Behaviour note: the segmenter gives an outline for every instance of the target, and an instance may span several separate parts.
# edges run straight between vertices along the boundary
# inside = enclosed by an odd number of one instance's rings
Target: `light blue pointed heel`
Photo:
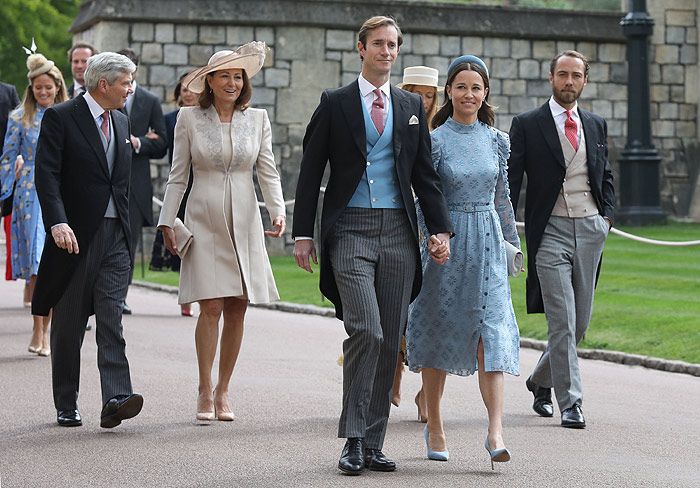
[[[488,436],[485,440],[484,445],[485,448],[489,454],[491,462],[492,470],[494,470],[494,462],[506,462],[510,461],[511,457],[510,453],[507,448],[504,448],[491,450],[489,446]]]
[[[432,460],[441,461],[448,461],[449,457],[449,451],[435,451],[430,448],[429,443],[429,434],[427,424],[424,430],[424,437],[426,445],[428,459]]]

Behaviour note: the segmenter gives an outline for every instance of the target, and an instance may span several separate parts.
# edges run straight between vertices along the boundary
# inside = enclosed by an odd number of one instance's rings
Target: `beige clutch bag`
[[[178,251],[178,255],[181,259],[185,256],[191,244],[193,239],[193,235],[192,233],[179,218],[176,218],[174,222],[173,229],[175,235],[175,239]]]
[[[508,272],[508,276],[514,277],[518,276],[522,268],[523,264],[523,254],[520,249],[514,246],[510,243],[504,239],[504,243],[506,251],[506,256]]]

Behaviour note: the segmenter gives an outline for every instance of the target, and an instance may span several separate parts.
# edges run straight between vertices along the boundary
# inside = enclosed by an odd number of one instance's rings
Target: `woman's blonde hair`
[[[438,91],[437,87],[435,87],[424,85],[409,84],[405,84],[400,87],[409,92],[415,93],[414,91],[417,86],[420,86],[428,88],[432,88],[434,91],[434,96],[432,104],[429,110],[426,111],[426,118],[428,127],[431,127],[431,123],[433,118],[438,110]]]
[[[49,71],[35,76],[29,80],[29,84],[26,88],[23,97],[21,105],[23,109],[23,113],[21,119],[23,127],[28,128],[32,126],[37,110],[37,102],[33,92],[32,85],[35,79],[42,74],[48,75],[54,82],[57,88],[54,100],[54,104],[63,102],[68,99],[65,83],[62,75],[59,69],[54,65]]]

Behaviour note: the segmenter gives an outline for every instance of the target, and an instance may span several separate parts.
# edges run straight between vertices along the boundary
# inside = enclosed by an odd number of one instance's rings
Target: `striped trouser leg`
[[[410,226],[403,210],[350,209],[346,210],[334,227],[328,242],[329,256],[343,305],[344,323],[348,338],[344,341],[343,404],[338,433],[338,437],[365,437],[367,447],[381,448],[388,419],[390,404],[390,392],[400,341],[402,326],[405,322],[415,267],[415,254]]]
[[[107,239],[93,289],[93,299],[96,324],[96,338],[98,350],[98,366],[100,373],[103,404],[116,395],[131,394],[132,390],[128,362],[125,351],[126,345],[122,332],[122,313],[131,271],[131,263],[126,240],[121,224],[117,219],[109,219],[105,235]]]

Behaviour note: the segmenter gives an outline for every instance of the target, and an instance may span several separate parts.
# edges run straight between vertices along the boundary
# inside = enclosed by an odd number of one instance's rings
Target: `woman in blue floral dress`
[[[423,284],[421,292],[410,308],[406,338],[409,368],[414,371],[421,371],[428,410],[428,422],[424,434],[429,459],[446,461],[449,457],[440,411],[440,402],[447,373],[467,376],[478,370],[481,394],[488,412],[489,425],[485,446],[493,461],[508,461],[510,457],[502,439],[503,373],[519,375],[519,333],[511,301],[504,240],[520,248],[507,181],[508,135],[492,127],[494,116],[493,109],[488,103],[489,78],[485,63],[475,56],[463,56],[453,61],[448,72],[444,104],[433,119],[432,152],[433,163],[441,178],[442,188],[450,210],[455,236],[450,243],[450,260],[441,266],[431,262],[423,245]]]
[[[11,244],[12,278],[26,280],[29,284],[29,294],[31,298],[45,239],[45,233],[40,206],[37,196],[34,179],[35,169],[35,154],[42,118],[46,109],[55,104],[67,99],[65,84],[61,73],[54,63],[40,54],[31,54],[27,60],[29,85],[26,89],[20,106],[10,114],[4,141],[3,153],[0,159],[0,200],[9,197],[16,181],[16,187],[13,201],[11,231]],[[49,326],[49,317],[33,316],[33,332],[28,351],[45,357],[50,354],[48,330]]]

